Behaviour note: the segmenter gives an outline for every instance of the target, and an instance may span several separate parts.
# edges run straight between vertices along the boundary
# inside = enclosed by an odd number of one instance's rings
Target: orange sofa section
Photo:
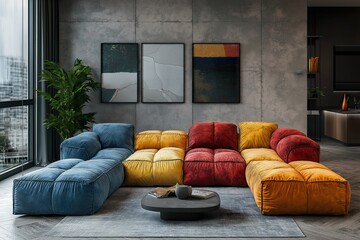
[[[262,160],[264,161],[253,161],[248,164],[246,170],[246,177],[249,187],[253,194],[256,203],[262,214],[269,215],[300,214],[303,214],[307,212],[307,202],[306,185],[300,173],[298,172],[288,164],[284,162]]]
[[[254,196],[255,201],[262,214],[269,215],[302,215],[306,214],[317,215],[344,215],[348,213],[351,193],[348,181],[326,167],[322,164],[310,161],[300,161],[292,162],[288,164],[284,162],[262,160],[264,161],[252,161],[247,165],[246,172],[246,178],[249,186]]]
[[[303,177],[307,187],[308,203],[308,214],[333,215],[342,215],[347,214],[350,206],[351,191],[349,182],[339,175],[323,165],[315,162],[307,161],[295,161],[288,164],[299,172]]]

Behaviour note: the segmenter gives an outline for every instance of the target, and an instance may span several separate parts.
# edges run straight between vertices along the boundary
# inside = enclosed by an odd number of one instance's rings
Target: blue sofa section
[[[66,215],[87,215],[95,213],[115,190],[121,186],[124,180],[124,171],[122,162],[133,153],[133,146],[134,126],[129,124],[107,123],[105,124],[95,124],[93,127],[93,132],[85,132],[64,141],[61,145],[61,156],[62,160],[55,162],[42,169],[27,174],[20,178],[14,180],[13,189],[13,213],[18,214],[41,215],[51,214]],[[109,134],[110,131],[117,134]]]

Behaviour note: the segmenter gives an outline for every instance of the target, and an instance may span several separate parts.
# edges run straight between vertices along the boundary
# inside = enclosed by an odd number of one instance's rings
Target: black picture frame
[[[139,48],[138,43],[101,43],[101,86],[100,93],[101,103],[137,103],[139,99]]]
[[[192,103],[240,103],[240,47],[241,47],[240,43],[192,43]]]
[[[142,43],[141,47],[142,61],[141,102],[144,103],[185,103],[185,43]]]

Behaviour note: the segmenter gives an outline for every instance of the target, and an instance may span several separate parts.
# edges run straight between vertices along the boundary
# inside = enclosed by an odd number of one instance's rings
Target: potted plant
[[[318,87],[310,87],[308,90],[309,97],[312,98],[318,98],[320,95],[321,97],[325,96],[324,92],[322,91],[324,90]]]
[[[59,133],[60,137],[64,140],[72,136],[79,131],[83,131],[89,129],[88,124],[94,122],[94,112],[84,113],[81,111],[87,102],[91,101],[87,93],[91,90],[99,89],[99,83],[92,78],[92,69],[88,66],[83,64],[82,60],[76,59],[73,66],[69,71],[65,71],[59,64],[51,61],[45,61],[45,68],[42,72],[42,81],[46,81],[48,83],[48,87],[55,89],[55,94],[52,95],[45,91],[38,90],[37,92],[44,97],[54,111],[54,112],[47,115],[43,125],[47,128],[51,128],[52,127]]]

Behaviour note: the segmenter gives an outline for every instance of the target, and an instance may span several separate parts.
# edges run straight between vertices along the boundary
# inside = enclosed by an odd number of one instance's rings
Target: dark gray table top
[[[202,213],[212,211],[220,208],[220,197],[216,192],[216,195],[210,198],[206,199],[194,198],[190,198],[183,200],[176,198],[178,197],[157,198],[148,194],[145,195],[142,200],[141,203],[142,208],[152,211],[161,212],[173,212]]]

